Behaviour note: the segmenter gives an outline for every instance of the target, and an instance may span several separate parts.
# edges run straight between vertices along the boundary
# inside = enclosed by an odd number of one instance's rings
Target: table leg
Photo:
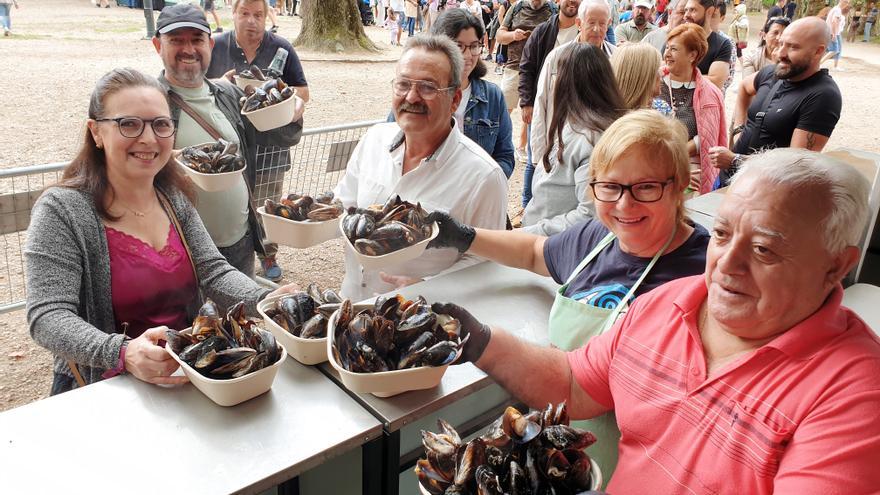
[[[384,489],[383,493],[389,495],[395,495],[399,494],[400,456],[400,430],[389,433],[383,432],[385,446],[383,454],[383,463]]]
[[[383,493],[382,488],[382,484],[384,477],[384,473],[383,469],[385,436],[383,432],[383,435],[367,443],[362,446],[362,495],[380,495]]]

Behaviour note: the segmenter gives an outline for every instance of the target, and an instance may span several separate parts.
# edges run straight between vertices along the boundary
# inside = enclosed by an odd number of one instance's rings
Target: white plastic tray
[[[175,159],[186,175],[189,176],[196,185],[203,190],[209,192],[216,192],[228,190],[235,186],[240,179],[241,181],[241,176],[246,167],[236,171],[211,174],[201,173],[185,165],[181,156]]]
[[[279,103],[262,108],[249,112],[241,111],[241,114],[249,119],[256,129],[260,131],[266,131],[287,125],[292,122],[295,111],[296,92],[294,90],[294,95]]]
[[[327,338],[315,339],[306,339],[294,336],[278,325],[266,314],[267,310],[271,309],[275,302],[283,296],[279,296],[271,298],[267,298],[257,304],[257,309],[264,321],[264,328],[268,329],[285,348],[289,350],[289,354],[300,363],[307,365],[314,365],[322,363],[328,359],[326,342]]]
[[[363,254],[357,250],[351,241],[344,234],[342,227],[342,222],[340,219],[339,226],[339,231],[345,240],[345,244],[354,254],[363,268],[370,270],[375,270],[409,261],[422,255],[430,241],[437,237],[439,233],[439,228],[435,221],[432,225],[432,231],[431,235],[419,242],[401,249],[379,256],[371,256]]]
[[[265,213],[265,207],[261,206],[256,211],[261,215],[268,240],[275,243],[301,249],[310,247],[321,243],[339,236],[341,232],[338,226],[343,215],[337,218],[321,222],[303,221],[296,221]]]

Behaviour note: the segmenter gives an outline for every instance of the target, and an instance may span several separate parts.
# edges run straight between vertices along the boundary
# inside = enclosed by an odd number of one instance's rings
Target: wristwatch
[[[125,367],[125,356],[128,345],[131,339],[125,338],[120,348],[119,355],[119,360],[116,367],[112,369],[108,370],[101,375],[103,379],[110,378],[122,374],[126,372]]]
[[[736,153],[738,154],[734,154],[729,170],[734,171],[738,170],[742,163],[744,159],[743,155]]]

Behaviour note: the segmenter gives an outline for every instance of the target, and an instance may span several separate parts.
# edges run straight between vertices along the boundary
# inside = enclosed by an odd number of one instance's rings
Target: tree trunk
[[[377,48],[364,32],[357,0],[302,0],[301,5],[302,21],[302,29],[294,44],[297,47],[319,51],[325,51],[340,52],[348,50],[363,50],[376,51]]]

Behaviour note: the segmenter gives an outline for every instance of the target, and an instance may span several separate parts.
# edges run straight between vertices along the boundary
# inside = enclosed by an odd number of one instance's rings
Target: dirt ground
[[[162,67],[150,41],[141,39],[145,33],[143,11],[125,8],[98,9],[86,0],[19,0],[21,8],[12,12],[13,36],[0,38],[0,86],[5,94],[0,116],[0,169],[69,160],[83,135],[89,95],[96,80],[113,67],[128,66],[156,75]],[[367,27],[367,32],[381,50],[370,54],[326,54],[299,52],[312,94],[305,118],[307,128],[383,118],[389,110],[390,83],[400,48],[390,46],[388,33],[377,27]],[[877,91],[880,74],[880,46],[858,43],[844,45],[843,71],[832,73],[843,92],[844,112],[827,148],[850,147],[880,152],[880,106]],[[51,355],[33,342],[28,333],[23,310],[0,316],[0,412],[46,397],[51,379]],[[327,287],[339,287],[342,275],[342,247],[333,240],[316,248],[299,251],[282,248],[279,261],[286,270],[286,280],[305,285],[313,281]],[[522,166],[518,166],[509,186],[510,211],[517,209],[522,183]],[[300,17],[279,17],[280,34],[293,39],[299,31]],[[218,11],[225,28],[231,28],[231,11],[227,7]],[[765,13],[753,17],[751,36],[755,37]],[[732,110],[736,92],[732,87],[727,94],[727,110]],[[518,136],[519,111],[514,114],[514,136]],[[489,80],[500,82],[490,69]],[[6,264],[14,262],[7,254]]]

